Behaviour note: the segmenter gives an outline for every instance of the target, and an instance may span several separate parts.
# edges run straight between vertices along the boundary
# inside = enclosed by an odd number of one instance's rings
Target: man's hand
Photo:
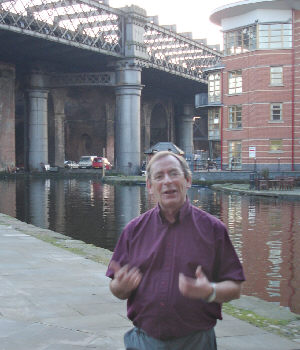
[[[188,277],[181,273],[179,275],[179,289],[182,294],[183,295],[190,298],[197,299],[207,299],[211,293],[212,293],[213,289],[205,274],[203,272],[201,266],[198,266],[195,274],[196,278],[197,279],[195,279]]]
[[[201,299],[206,300],[210,296],[213,291],[213,288],[211,284],[208,280],[206,276],[203,272],[201,266],[198,266],[195,275],[196,275],[196,279],[191,278],[186,276],[181,273],[179,275],[179,289],[182,294],[187,297],[195,299]],[[240,297],[241,289],[242,282],[238,281],[225,280],[216,284],[216,295],[215,302],[220,303],[227,302],[234,299],[238,299]]]
[[[142,278],[142,274],[140,272],[138,268],[134,267],[130,269],[128,265],[121,267],[119,263],[115,261],[111,261],[109,266],[114,272],[114,279],[110,283],[110,287],[111,291],[114,295],[120,299],[126,299],[130,296],[131,292],[137,288],[140,283]]]

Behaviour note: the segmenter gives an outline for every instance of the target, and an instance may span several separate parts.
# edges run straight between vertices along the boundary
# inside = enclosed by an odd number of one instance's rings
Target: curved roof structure
[[[272,9],[285,10],[289,10],[293,9],[300,10],[300,0],[245,0],[243,1],[239,1],[234,3],[230,3],[214,10],[210,16],[210,20],[215,24],[220,25],[223,18],[231,17],[240,16],[253,10],[262,9]]]

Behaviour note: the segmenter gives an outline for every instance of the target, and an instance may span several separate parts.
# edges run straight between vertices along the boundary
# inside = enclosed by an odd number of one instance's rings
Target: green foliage
[[[263,178],[267,180],[268,178],[269,180],[269,169],[268,168],[264,168],[263,170],[262,168],[261,174]]]

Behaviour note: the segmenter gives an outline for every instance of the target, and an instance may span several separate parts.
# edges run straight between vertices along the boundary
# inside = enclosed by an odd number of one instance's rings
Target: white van
[[[82,156],[79,161],[78,164],[79,168],[83,169],[84,168],[92,168],[92,165],[94,158],[98,157],[96,156]]]

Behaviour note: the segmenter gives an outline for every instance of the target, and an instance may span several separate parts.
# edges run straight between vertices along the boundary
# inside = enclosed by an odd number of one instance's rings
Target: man
[[[154,350],[158,349],[185,350],[216,350],[216,343],[214,328],[217,319],[221,319],[221,303],[240,297],[241,284],[244,279],[243,271],[223,223],[213,216],[191,205],[186,194],[191,185],[191,174],[185,159],[167,151],[156,153],[147,165],[147,187],[150,194],[155,196],[158,202],[157,206],[131,221],[125,228],[115,249],[107,274],[111,278],[110,287],[112,294],[121,299],[127,299],[128,318],[132,321],[135,327],[124,335],[125,349]]]

